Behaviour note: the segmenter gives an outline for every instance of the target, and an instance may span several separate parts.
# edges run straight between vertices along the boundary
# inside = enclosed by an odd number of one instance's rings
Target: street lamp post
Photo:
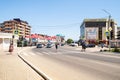
[[[108,45],[109,48],[109,52],[111,48],[111,41],[110,43],[111,37],[111,32],[112,28],[111,27],[111,14],[107,11],[103,9],[103,11],[109,15],[108,20],[108,25],[107,29],[109,33],[108,37],[109,36],[108,42],[109,40],[109,47]]]

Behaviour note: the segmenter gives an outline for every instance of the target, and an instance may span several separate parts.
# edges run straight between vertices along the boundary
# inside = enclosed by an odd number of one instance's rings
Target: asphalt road
[[[36,66],[39,69],[52,79],[55,80],[120,80],[120,56],[118,55],[109,55],[98,53],[84,52],[80,52],[80,50],[76,50],[75,48],[67,47],[61,47],[56,51],[54,47],[52,48],[40,48],[30,47],[32,48],[28,48],[21,52],[21,55],[26,59]]]

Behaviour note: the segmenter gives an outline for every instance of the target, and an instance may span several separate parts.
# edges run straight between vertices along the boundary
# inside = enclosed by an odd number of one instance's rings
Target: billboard
[[[87,40],[92,39],[96,39],[97,41],[98,37],[97,39],[98,32],[98,28],[86,28],[86,38]]]

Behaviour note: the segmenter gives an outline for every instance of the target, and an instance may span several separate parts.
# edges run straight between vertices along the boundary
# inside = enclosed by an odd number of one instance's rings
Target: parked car
[[[44,45],[42,44],[37,44],[36,48],[43,48]]]
[[[61,44],[61,46],[64,46],[66,44]]]
[[[70,46],[74,46],[72,47],[77,46],[79,45],[76,43],[71,43]]]
[[[95,47],[95,44],[88,44],[85,46],[90,47]]]
[[[47,43],[46,48],[50,48],[54,45],[51,44],[48,44]]]

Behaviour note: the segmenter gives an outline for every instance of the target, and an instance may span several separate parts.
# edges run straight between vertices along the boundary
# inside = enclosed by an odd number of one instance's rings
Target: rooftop
[[[84,19],[84,22],[102,22],[100,21],[104,22],[102,21],[108,21],[108,19],[106,18],[98,18],[94,19]],[[110,20],[115,21],[113,19]]]

